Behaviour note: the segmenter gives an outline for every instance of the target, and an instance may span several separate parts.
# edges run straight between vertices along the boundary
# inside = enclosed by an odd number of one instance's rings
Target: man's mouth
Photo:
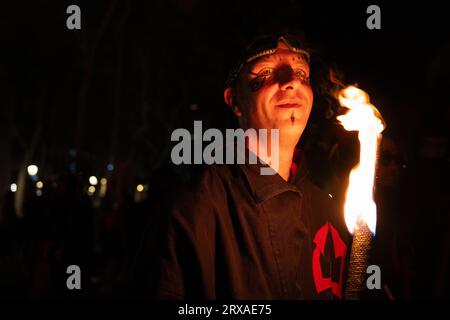
[[[299,108],[302,106],[298,103],[283,103],[281,104],[277,104],[276,107],[283,108]]]

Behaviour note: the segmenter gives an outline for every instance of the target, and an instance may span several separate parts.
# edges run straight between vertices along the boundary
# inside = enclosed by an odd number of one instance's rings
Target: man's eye
[[[269,68],[266,68],[262,70],[257,73],[258,76],[269,76],[273,74],[273,70]]]
[[[302,83],[309,83],[309,78],[306,74],[304,70],[300,69],[295,69],[297,70],[294,70],[295,75],[299,78]]]

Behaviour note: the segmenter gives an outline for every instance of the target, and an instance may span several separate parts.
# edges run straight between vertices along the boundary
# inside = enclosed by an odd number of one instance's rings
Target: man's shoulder
[[[173,200],[172,209],[179,212],[184,215],[189,215],[194,218],[205,214],[209,214],[214,211],[218,212],[222,208],[226,207],[227,195],[234,184],[239,180],[236,166],[224,165],[211,165],[200,168],[188,181],[177,187]]]
[[[236,166],[221,164],[214,164],[212,165],[204,166],[195,172],[190,179],[178,188],[180,195],[198,195],[196,194],[205,195],[223,195],[227,184],[234,183],[238,175],[236,168]]]

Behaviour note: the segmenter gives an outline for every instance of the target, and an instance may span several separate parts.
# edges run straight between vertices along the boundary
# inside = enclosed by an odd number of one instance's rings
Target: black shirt
[[[160,260],[160,272],[156,296],[161,299],[328,299],[341,298],[349,233],[345,230],[343,212],[335,207],[331,197],[311,183],[303,161],[289,183],[277,175],[260,175],[261,164],[212,165],[206,168],[197,182],[179,193],[172,209],[166,241]]]

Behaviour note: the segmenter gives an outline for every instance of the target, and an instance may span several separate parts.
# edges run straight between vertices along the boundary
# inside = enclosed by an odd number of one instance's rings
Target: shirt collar
[[[278,173],[273,175],[261,175],[261,168],[265,166],[259,160],[257,164],[249,164],[247,160],[244,164],[239,164],[246,177],[256,202],[261,203],[284,192],[289,191],[297,192],[302,197],[301,187],[302,183],[309,173],[306,167],[306,159],[300,149],[295,149],[293,163],[291,170],[291,178],[289,182],[284,180]]]

